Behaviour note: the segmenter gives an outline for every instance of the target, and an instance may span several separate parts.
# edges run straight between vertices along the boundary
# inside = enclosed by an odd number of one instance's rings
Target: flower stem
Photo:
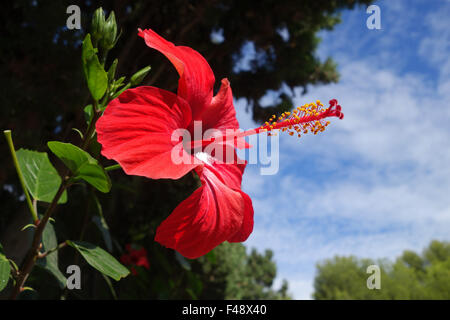
[[[13,300],[16,299],[35,264],[37,258],[39,257],[40,253],[39,251],[41,242],[42,234],[48,221],[50,217],[57,205],[57,203],[60,198],[65,190],[70,184],[68,177],[65,177],[52,201],[50,205],[45,212],[44,216],[39,222],[35,231],[33,238],[32,244],[21,266],[16,284],[9,299]]]
[[[11,300],[16,299],[23,287],[38,258],[43,255],[47,255],[49,252],[40,254],[40,249],[42,234],[48,221],[57,205],[57,203],[63,193],[72,183],[71,175],[69,170],[67,170],[63,176],[63,180],[51,203],[45,212],[42,219],[38,221],[37,214],[33,211],[36,215],[35,223],[37,227],[36,228],[31,246],[20,268],[15,286],[10,297]],[[102,112],[98,109],[98,105],[96,101],[94,101],[94,115],[88,127],[81,145],[81,147],[84,151],[88,148],[95,130],[95,124]],[[18,172],[20,171],[11,138],[11,132],[8,130],[4,132],[7,138]],[[20,174],[21,183],[24,177]],[[32,209],[33,205],[30,198],[30,202]],[[24,190],[26,193],[26,189],[23,183]],[[64,246],[62,243],[60,247]]]
[[[57,246],[54,248],[50,249],[47,251],[41,254],[39,254],[38,258],[44,258],[48,255],[60,249],[61,249],[68,245],[67,244],[66,242],[63,242],[61,243]]]
[[[19,165],[16,153],[12,139],[12,137],[11,130],[5,130],[4,133],[11,153],[14,165],[22,187],[24,193],[26,198],[27,204],[28,206],[34,222],[36,223],[38,220],[37,212],[36,211],[25,183],[22,172]]]
[[[91,120],[87,129],[84,135],[84,138],[81,147],[81,149],[86,150],[88,147],[92,137],[95,131],[95,124],[102,112],[98,109],[98,105],[96,101],[94,101],[94,114],[92,120]]]

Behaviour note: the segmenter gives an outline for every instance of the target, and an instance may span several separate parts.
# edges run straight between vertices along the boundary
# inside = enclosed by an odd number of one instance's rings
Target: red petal
[[[208,63],[201,54],[191,48],[183,46],[176,46],[172,43],[166,40],[150,29],[142,30],[139,29],[138,35],[144,38],[147,46],[159,51],[169,59],[179,73],[180,77],[178,91],[178,95],[188,101],[192,109],[194,120],[200,119],[200,115],[204,109],[210,105],[213,93],[213,88],[215,80],[214,75]]]
[[[233,103],[233,97],[232,92],[229,81],[226,79],[222,79],[221,84],[220,90],[212,100],[210,106],[206,108],[202,116],[204,129],[212,128],[224,131],[227,129],[239,129],[239,124],[236,118],[236,114],[235,109]]]
[[[242,177],[246,164],[246,160],[244,164],[228,164],[214,163],[215,173],[225,182],[228,187],[239,190],[245,204],[244,217],[239,231],[234,234],[231,238],[227,239],[230,242],[242,242],[246,240],[249,236],[253,230],[254,223],[253,218],[254,212],[251,199],[247,194],[240,190],[241,186]],[[237,158],[237,155],[234,156]]]
[[[171,157],[172,149],[179,151],[184,158],[193,158],[183,150],[182,143],[176,141],[172,141],[171,137],[174,130],[187,127],[191,120],[191,112],[188,104],[182,99],[167,91],[153,87],[140,87],[127,90],[117,98],[110,102],[105,111],[96,124],[98,140],[102,147],[102,154],[109,159],[113,159],[118,162],[127,174],[143,176],[154,179],[165,178],[178,179],[197,166],[193,161],[185,162],[191,164],[175,164]]]
[[[243,168],[236,165],[225,165],[221,166],[211,165],[205,165],[202,169],[198,169],[202,184],[191,196],[178,205],[169,217],[161,223],[157,230],[155,240],[167,247],[174,249],[187,258],[196,258],[205,254],[224,241],[243,238],[242,234],[248,234],[250,222],[248,218],[250,210],[253,211],[249,205],[250,198],[239,190]],[[238,185],[238,190],[232,188]]]
[[[221,86],[218,93],[214,97],[211,102],[211,105],[205,109],[202,115],[203,126],[204,130],[211,129],[219,130],[222,134],[226,134],[227,130],[235,130],[239,129],[239,124],[236,118],[236,113],[233,101],[233,96],[229,81],[226,78],[221,80]],[[240,149],[245,148],[249,148],[250,146],[243,137],[238,139],[224,142]],[[217,136],[220,136],[219,131]]]
[[[149,263],[146,257],[141,257],[137,260],[136,265],[136,266],[140,266],[145,268],[148,269],[150,268]]]
[[[247,194],[241,191],[241,195],[244,199],[245,203],[245,209],[244,218],[241,227],[242,228],[227,241],[231,242],[241,242],[246,241],[249,236],[253,230],[254,220],[253,221],[254,212],[251,199]]]
[[[241,187],[242,176],[246,166],[246,161],[242,160],[238,158],[236,153],[233,148],[235,162],[229,164],[216,161],[211,165],[207,165],[207,170],[211,171],[228,187],[232,189],[240,189]],[[236,163],[237,159],[244,163]],[[228,148],[229,151],[232,148]]]

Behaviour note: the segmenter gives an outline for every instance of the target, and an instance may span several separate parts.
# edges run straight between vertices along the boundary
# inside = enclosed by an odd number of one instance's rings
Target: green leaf
[[[96,52],[97,51],[93,48],[89,33],[85,38],[82,44],[82,60],[84,73],[87,81],[88,87],[90,91],[93,98],[97,101],[103,97],[107,88],[108,84],[108,76],[106,72],[100,63],[97,56]]]
[[[87,125],[89,125],[93,118],[94,113],[93,106],[90,104],[84,108],[84,114]]]
[[[36,263],[39,266],[43,268],[55,277],[61,289],[65,288],[66,284],[66,278],[63,274],[59,269],[58,262],[58,251],[54,251],[43,258],[37,260]],[[44,252],[48,250],[53,249],[58,246],[58,244],[55,231],[52,223],[48,222],[46,225],[42,235],[42,239],[43,247],[42,251]]]
[[[110,191],[111,186],[111,182],[108,176],[102,167],[98,164],[97,160],[90,156],[90,154],[75,146],[69,143],[64,143],[56,141],[48,141],[48,146],[53,153],[64,162],[64,164],[72,171],[75,180],[81,179],[84,180],[100,191],[105,193]]]
[[[93,215],[92,219],[94,223],[98,228],[102,234],[104,240],[107,248],[109,252],[112,252],[112,241],[109,229],[109,227],[103,215],[103,213],[101,205],[98,199],[94,193],[92,193],[92,197],[94,202],[95,202],[95,206],[97,210],[97,215]]]
[[[46,152],[40,152],[23,149],[21,149],[16,152],[20,168],[23,174],[25,185],[35,200],[47,202],[51,202],[56,193],[61,183],[61,178],[58,173],[49,160]],[[57,203],[65,203],[67,200],[67,194],[65,191]]]
[[[102,273],[112,278],[117,281],[125,277],[130,273],[128,269],[117,261],[114,257],[104,250],[97,246],[86,242],[77,241],[73,241],[67,240],[67,244],[71,246],[77,250],[90,265]]]
[[[0,245],[0,293],[7,285],[9,280],[10,270],[11,272],[10,264],[9,260],[6,257],[3,252],[3,248],[1,244]]]

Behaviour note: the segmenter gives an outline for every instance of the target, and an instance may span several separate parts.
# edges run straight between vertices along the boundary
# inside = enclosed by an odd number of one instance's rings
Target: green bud
[[[110,14],[104,25],[102,41],[101,39],[101,45],[104,50],[109,50],[113,48],[116,42],[117,34],[117,25],[114,12],[112,10]]]
[[[102,7],[98,7],[100,8],[96,9],[93,15],[91,25],[91,32],[94,43],[97,43],[102,39],[104,31],[105,21],[105,16]]]
[[[130,80],[130,84],[133,86],[140,84],[142,80],[143,80],[150,70],[152,66],[148,66],[140,70],[133,75]]]

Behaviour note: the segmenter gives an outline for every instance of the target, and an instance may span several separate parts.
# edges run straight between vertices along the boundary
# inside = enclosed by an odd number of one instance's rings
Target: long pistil
[[[223,142],[236,140],[243,137],[266,132],[270,135],[279,130],[288,132],[291,136],[295,134],[299,137],[303,134],[311,133],[316,134],[325,130],[325,128],[331,123],[328,121],[324,121],[325,118],[336,117],[343,120],[344,115],[341,111],[342,109],[335,98],[329,101],[329,108],[322,109],[323,105],[319,100],[314,103],[307,104],[297,108],[292,112],[284,112],[275,122],[276,116],[274,115],[263,125],[260,127],[244,131],[237,130],[220,136],[191,142],[191,148],[203,147],[208,145],[215,141],[219,141]]]

